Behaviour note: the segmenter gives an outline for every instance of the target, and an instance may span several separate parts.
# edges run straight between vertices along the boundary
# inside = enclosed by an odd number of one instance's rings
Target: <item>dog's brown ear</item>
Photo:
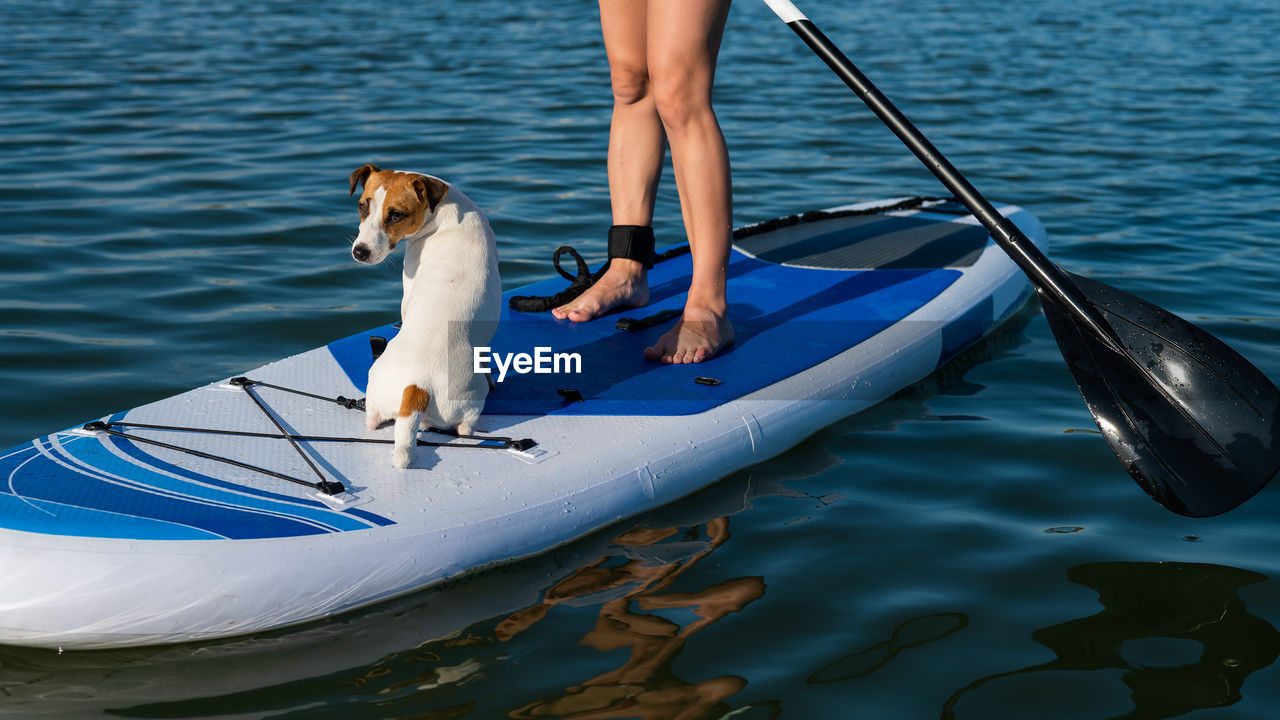
[[[351,173],[350,178],[350,190],[349,195],[353,195],[357,187],[365,182],[370,174],[381,171],[379,167],[373,164],[365,164]]]
[[[440,179],[428,176],[421,175],[415,177],[412,184],[418,197],[426,202],[428,212],[433,212],[446,195],[450,186]]]

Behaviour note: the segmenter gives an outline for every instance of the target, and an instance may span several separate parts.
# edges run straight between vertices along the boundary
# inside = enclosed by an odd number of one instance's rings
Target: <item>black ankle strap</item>
[[[652,226],[618,225],[610,226],[608,237],[608,255],[609,259],[622,258],[638,261],[647,269],[652,268],[654,263],[654,249],[655,241]]]

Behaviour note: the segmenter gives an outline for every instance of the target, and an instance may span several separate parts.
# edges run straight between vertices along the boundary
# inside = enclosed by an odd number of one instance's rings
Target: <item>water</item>
[[[995,337],[896,397],[646,519],[643,534],[621,525],[539,559],[360,613],[291,631],[200,645],[85,653],[0,648],[0,713],[28,717],[336,718],[677,717],[792,718],[1267,718],[1280,706],[1280,542],[1275,488],[1219,519],[1189,520],[1166,513],[1136,489],[1099,438],[1037,310],[1030,308]],[[603,168],[610,92],[592,5],[475,1],[444,4],[101,2],[0,3],[0,198],[5,216],[0,247],[0,448],[187,389],[387,321],[397,311],[396,271],[356,267],[344,254],[356,220],[346,175],[362,162],[429,171],[454,181],[487,210],[500,239],[507,288],[548,276],[548,251],[567,241],[602,255],[608,203]],[[989,197],[1030,207],[1047,223],[1057,261],[1189,317],[1280,378],[1280,288],[1276,283],[1280,86],[1279,7],[1265,0],[1037,3],[923,1],[810,6],[814,19]],[[716,105],[733,155],[736,220],[741,223],[839,202],[940,191],[934,180],[762,4],[742,2],[733,9],[721,59]],[[682,236],[671,173],[666,173],[656,230],[669,243]]]

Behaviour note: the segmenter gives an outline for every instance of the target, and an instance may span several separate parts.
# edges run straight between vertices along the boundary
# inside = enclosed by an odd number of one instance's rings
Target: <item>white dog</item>
[[[351,195],[363,183],[359,207],[361,223],[350,254],[363,264],[379,264],[401,241],[406,245],[400,330],[370,369],[366,397],[367,426],[372,430],[388,420],[395,419],[393,463],[398,468],[407,468],[415,456],[418,430],[433,426],[469,434],[480,414],[489,390],[489,376],[473,372],[473,347],[488,345],[499,321],[501,289],[494,233],[479,208],[458,189],[437,178],[423,174],[391,171],[367,163],[350,174]]]

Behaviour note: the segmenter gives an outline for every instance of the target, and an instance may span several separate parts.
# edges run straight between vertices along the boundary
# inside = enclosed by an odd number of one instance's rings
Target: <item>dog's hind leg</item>
[[[468,410],[461,421],[454,427],[455,431],[458,435],[463,437],[470,436],[475,437],[472,435],[475,424],[479,420],[480,413],[478,409],[476,410]]]
[[[409,385],[404,388],[400,408],[395,419],[393,461],[394,466],[402,469],[407,468],[412,462],[416,453],[419,424],[429,405],[430,395],[426,390],[415,385]]]

